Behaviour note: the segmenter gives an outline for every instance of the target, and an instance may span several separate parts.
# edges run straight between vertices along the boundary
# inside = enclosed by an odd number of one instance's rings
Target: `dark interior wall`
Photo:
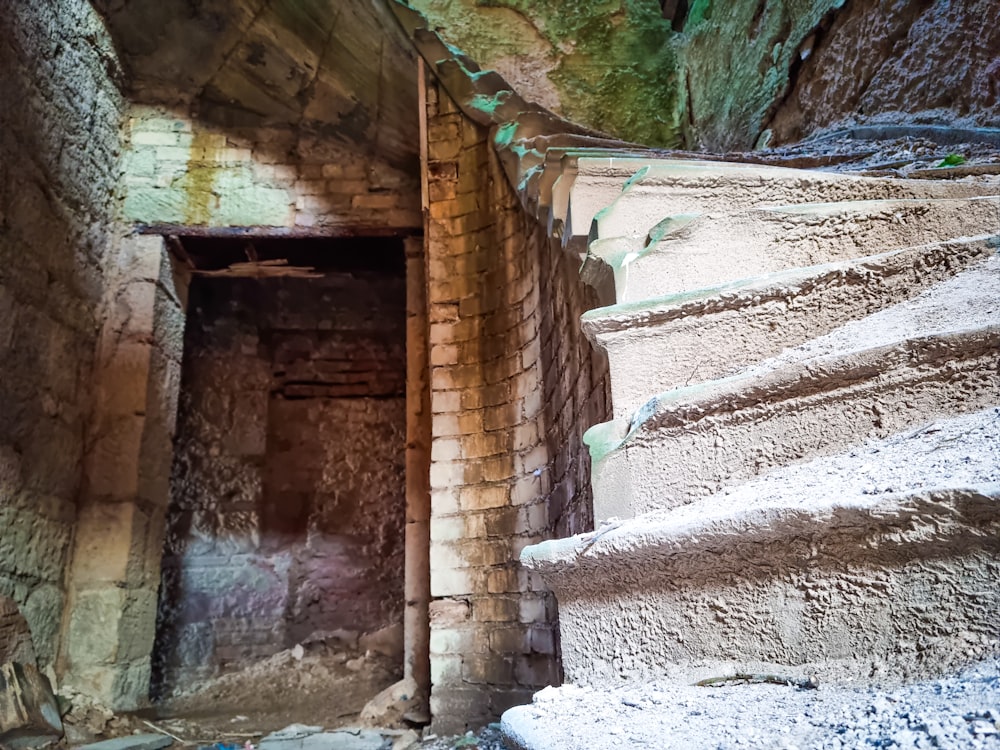
[[[192,284],[167,537],[156,649],[158,691],[165,694],[178,679],[212,674],[288,648],[315,632],[343,628],[367,633],[401,620],[403,604],[404,455],[405,435],[405,290],[400,249],[398,270],[332,272],[320,279],[198,279]]]
[[[120,130],[124,103],[115,82],[119,65],[100,21],[86,0],[56,0],[40,3],[0,0],[0,529],[0,592],[18,603],[31,629],[37,654],[43,665],[53,663],[66,594],[64,580],[85,447],[85,423],[90,405],[93,358],[112,242],[111,228],[119,176]]]

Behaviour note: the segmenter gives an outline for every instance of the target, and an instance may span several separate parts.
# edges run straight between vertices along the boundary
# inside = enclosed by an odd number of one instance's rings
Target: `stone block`
[[[476,630],[468,627],[460,628],[435,628],[430,636],[430,653],[435,654],[459,654],[474,653],[484,651],[488,645],[488,640],[480,635]]]
[[[518,597],[489,596],[475,599],[473,605],[474,619],[478,622],[516,622],[519,614]]]
[[[138,662],[151,655],[155,634],[157,607],[157,589],[155,585],[153,587],[130,590],[123,607],[122,617],[119,622],[116,656],[117,661]]]
[[[429,616],[432,628],[447,628],[467,623],[471,620],[471,610],[470,601],[463,599],[443,599],[430,602],[429,607]]]
[[[125,590],[113,586],[90,590],[78,591],[73,599],[66,639],[67,654],[71,669],[75,671],[77,666],[106,665],[115,663],[119,645],[119,624],[122,616],[127,594]]]
[[[462,658],[460,655],[444,654],[435,654],[431,656],[431,680],[433,685],[446,684],[458,682],[462,679]]]
[[[431,448],[431,459],[436,462],[449,461],[455,461],[461,458],[461,441],[457,439],[438,438],[433,440]]]
[[[531,653],[530,634],[520,627],[516,626],[508,627],[497,627],[490,630],[489,635],[490,650],[497,653],[518,654]]]
[[[146,539],[147,516],[132,502],[116,503],[88,503],[81,508],[78,519],[73,566],[73,584],[78,586],[100,582],[123,583],[129,580],[130,567],[141,565],[144,558]]]
[[[44,746],[59,739],[64,733],[57,704],[48,681],[34,665],[8,662],[0,666],[0,746],[14,750]]]
[[[463,482],[464,476],[464,464],[460,462],[447,462],[435,461],[430,468],[430,485],[432,489],[446,488],[459,485]]]
[[[432,589],[434,585],[434,578],[440,573],[468,567],[471,563],[465,558],[463,548],[454,543],[435,541],[430,546],[430,566],[432,573]]]
[[[118,416],[109,421],[104,432],[100,434],[96,440],[87,464],[87,475],[89,482],[89,490],[91,497],[129,498],[137,495],[139,483],[139,457],[145,418],[138,415]]]
[[[508,568],[498,568],[489,571],[487,575],[487,591],[490,593],[513,593],[519,590],[518,580],[516,571]]]
[[[446,568],[431,571],[431,595],[436,597],[459,596],[474,593],[476,589],[475,583],[476,579],[474,572],[467,568]]]
[[[75,750],[161,750],[173,744],[173,738],[160,734],[138,734],[115,738],[79,746]]]
[[[431,499],[431,503],[434,515],[449,515],[458,513],[462,510],[459,503],[460,491],[457,487],[449,487],[436,489],[432,492]]]
[[[494,653],[464,655],[462,666],[462,678],[465,683],[487,685],[510,684],[514,682],[514,666],[513,659]]]
[[[466,511],[499,508],[507,505],[509,500],[509,488],[505,485],[481,485],[470,487],[463,487],[460,491],[460,501],[462,509]]]
[[[0,596],[0,663],[15,662],[33,664],[37,661],[32,641],[32,635],[27,621],[11,598],[4,596]]]
[[[467,535],[465,518],[461,516],[450,516],[446,517],[435,517],[430,522],[430,537],[432,541],[450,541],[465,538]]]
[[[146,410],[152,346],[149,343],[125,340],[116,342],[113,347],[103,353],[104,360],[96,376],[98,380],[98,398],[102,413],[109,415],[127,415],[144,414]]]
[[[519,655],[515,661],[514,673],[517,681],[520,685],[539,688],[548,685],[558,684],[560,680],[558,663],[553,657],[543,654]]]

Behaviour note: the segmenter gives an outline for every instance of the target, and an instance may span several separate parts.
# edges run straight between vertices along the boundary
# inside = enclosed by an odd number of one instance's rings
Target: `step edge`
[[[691,423],[719,413],[733,414],[749,404],[776,403],[799,397],[815,395],[843,387],[850,382],[862,382],[884,374],[887,369],[908,365],[931,364],[942,358],[941,348],[960,349],[968,353],[970,359],[1000,349],[1000,323],[992,325],[961,329],[904,339],[879,346],[804,360],[793,365],[786,364],[766,372],[741,373],[656,394],[635,411],[630,419],[611,420],[593,426],[584,434],[584,442],[590,447],[592,460],[596,462],[625,447],[642,431],[690,427]]]
[[[823,285],[847,284],[851,275],[866,276],[884,269],[867,267],[898,259],[907,254],[919,255],[941,250],[979,247],[969,254],[968,263],[1000,251],[1000,234],[980,234],[901,248],[857,258],[784,270],[684,292],[594,308],[584,313],[580,319],[584,332],[591,337],[644,328],[695,315],[705,315],[753,307],[764,302],[786,296],[788,291],[811,283],[811,289],[794,291],[796,295],[810,292]],[[899,267],[894,273],[904,272],[907,268]]]
[[[661,551],[665,557],[683,556],[686,548],[696,543],[702,549],[717,540],[716,550],[722,554],[728,544],[784,539],[791,534],[809,534],[811,539],[823,532],[834,532],[856,526],[860,520],[875,521],[882,515],[884,528],[889,528],[927,508],[940,507],[942,503],[975,499],[992,510],[991,519],[1000,523],[1000,481],[958,485],[941,485],[900,492],[831,499],[810,507],[790,503],[772,504],[745,509],[735,514],[697,516],[691,521],[690,505],[680,523],[670,516],[680,515],[669,511],[654,511],[623,522],[611,521],[595,531],[566,538],[544,541],[524,548],[520,555],[521,565],[543,575],[558,574],[585,566],[597,567],[602,559],[621,559],[653,550]],[[697,500],[696,505],[711,505],[710,497]]]

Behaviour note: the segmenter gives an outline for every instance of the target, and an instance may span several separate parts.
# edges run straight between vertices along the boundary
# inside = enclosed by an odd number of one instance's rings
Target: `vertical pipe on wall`
[[[429,478],[431,429],[427,303],[423,239],[419,237],[405,240],[407,284],[407,321],[406,336],[407,370],[406,405],[407,415],[407,437],[405,458],[406,482],[405,570],[404,585],[405,607],[404,614],[404,675],[415,680],[426,702],[430,694],[429,627],[430,576],[429,561],[430,482]]]

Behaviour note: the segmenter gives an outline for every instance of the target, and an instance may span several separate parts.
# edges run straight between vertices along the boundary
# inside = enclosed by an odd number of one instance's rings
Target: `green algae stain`
[[[209,224],[218,202],[216,184],[218,179],[222,154],[218,144],[218,136],[197,130],[193,134],[187,168],[183,176],[177,181],[176,186],[183,194],[183,223],[192,226],[201,226]]]
[[[551,45],[553,66],[548,75],[558,94],[564,116],[623,139],[657,146],[674,147],[682,144],[681,121],[683,110],[677,52],[674,46],[676,36],[654,0],[606,0],[589,3],[566,3],[562,0],[466,0],[453,5],[467,7],[448,11],[455,16],[476,13],[475,8],[502,8],[511,10],[532,21],[541,36]],[[492,56],[498,56],[515,45],[516,40],[499,39],[481,62],[488,65]],[[709,3],[705,0],[695,3],[707,12]],[[454,39],[461,47],[465,39]]]

